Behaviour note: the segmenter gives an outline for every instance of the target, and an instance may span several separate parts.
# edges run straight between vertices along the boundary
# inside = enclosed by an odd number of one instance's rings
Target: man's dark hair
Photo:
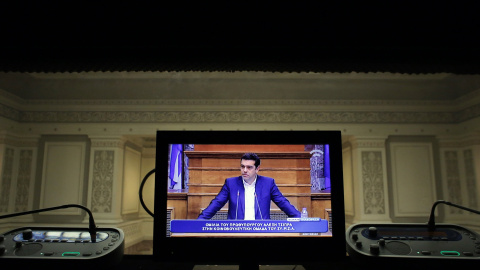
[[[255,162],[255,167],[257,168],[259,167],[261,162],[259,157],[254,153],[246,153],[242,156],[241,160],[254,160]]]

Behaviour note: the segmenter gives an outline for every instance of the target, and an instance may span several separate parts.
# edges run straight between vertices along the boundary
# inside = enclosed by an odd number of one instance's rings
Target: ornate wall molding
[[[16,121],[20,121],[20,117],[21,111],[20,111],[8,106],[1,103],[0,104],[0,116]]]
[[[398,101],[378,100],[313,100],[296,99],[284,100],[280,99],[270,100],[263,99],[255,100],[225,99],[188,99],[182,100],[174,99],[154,100],[32,100],[17,106],[5,105],[12,102],[0,102],[0,116],[12,120],[22,123],[160,123],[181,122],[185,123],[194,122],[230,122],[234,123],[249,122],[261,122],[284,123],[296,122],[307,123],[441,123],[447,124],[463,122],[480,116],[480,103],[465,107],[460,106],[458,101],[434,101],[402,100]]]
[[[385,142],[386,138],[380,138],[358,139],[358,138],[352,141],[351,140],[351,144],[353,149],[362,148],[375,148],[384,149],[385,147]]]
[[[123,149],[125,145],[126,141],[123,139],[93,139],[92,137],[91,142],[91,147],[94,148],[118,148]]]
[[[459,111],[455,113],[456,122],[460,123],[468,120],[473,119],[479,116],[480,116],[480,104],[477,104],[464,109]]]
[[[155,111],[145,112],[131,112],[127,111],[119,112],[23,112],[20,117],[19,122],[26,123],[391,123],[397,123],[401,124],[414,123],[445,124],[449,124],[456,123],[453,113],[435,112],[356,112],[352,111],[334,112],[305,112],[301,111],[289,112],[277,111],[273,112],[253,111],[245,111],[241,112],[233,111],[184,112],[180,111],[159,112]]]
[[[4,134],[0,135],[0,144],[3,144],[15,147],[38,147],[38,138],[28,138],[16,137],[12,135],[11,135]]]
[[[439,146],[443,148],[455,148],[468,147],[476,145],[480,145],[480,135],[477,131],[472,133],[466,134],[465,136],[443,137],[439,137]]]
[[[155,99],[151,100],[141,99],[113,99],[109,100],[31,100],[23,102],[25,107],[53,106],[95,106],[99,105],[124,106],[146,106],[150,105],[159,106],[167,106],[171,105],[178,106],[196,105],[219,106],[238,106],[245,105],[268,106],[304,106],[308,105],[313,106],[417,106],[421,107],[428,106],[453,106],[453,101],[435,100],[420,101],[418,100],[329,100],[307,99],[243,99]]]

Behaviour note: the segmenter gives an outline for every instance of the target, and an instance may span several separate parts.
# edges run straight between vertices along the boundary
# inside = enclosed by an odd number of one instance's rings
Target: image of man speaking
[[[300,217],[300,213],[283,195],[279,190],[273,178],[258,175],[260,163],[260,159],[255,153],[247,153],[242,156],[240,165],[241,171],[241,176],[229,178],[226,179],[222,188],[216,197],[211,202],[208,207],[203,210],[197,219],[210,219],[229,201],[227,219],[249,220],[262,219],[270,219],[270,206],[272,201],[289,217]]]

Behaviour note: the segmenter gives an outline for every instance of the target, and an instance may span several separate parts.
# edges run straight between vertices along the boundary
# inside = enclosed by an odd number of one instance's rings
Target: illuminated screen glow
[[[213,144],[169,144],[168,166],[168,179],[165,185],[168,193],[167,208],[171,208],[175,213],[166,232],[168,237],[251,237],[260,235],[266,237],[332,237],[329,221],[329,211],[331,207],[329,144],[305,145],[235,145]],[[241,169],[241,158],[246,153],[254,153],[261,159],[259,168]],[[245,188],[242,173],[252,170],[257,178],[253,195],[249,198]],[[202,211],[211,204],[217,203],[216,196],[221,197],[219,207],[213,216],[203,217]],[[179,194],[185,194],[185,209],[173,209],[178,200]],[[256,215],[255,220],[245,220],[244,213],[248,205]],[[229,207],[235,208],[235,218],[229,215]],[[307,213],[302,217],[303,209]],[[287,214],[282,208],[287,208]],[[250,205],[246,202],[250,198]]]

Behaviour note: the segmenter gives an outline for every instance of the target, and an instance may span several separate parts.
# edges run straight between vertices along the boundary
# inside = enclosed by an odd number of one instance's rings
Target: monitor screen
[[[155,260],[171,262],[189,262],[197,264],[240,264],[246,260],[261,264],[314,263],[323,260],[342,259],[345,255],[345,233],[341,144],[340,131],[157,131],[155,181],[154,246]]]

